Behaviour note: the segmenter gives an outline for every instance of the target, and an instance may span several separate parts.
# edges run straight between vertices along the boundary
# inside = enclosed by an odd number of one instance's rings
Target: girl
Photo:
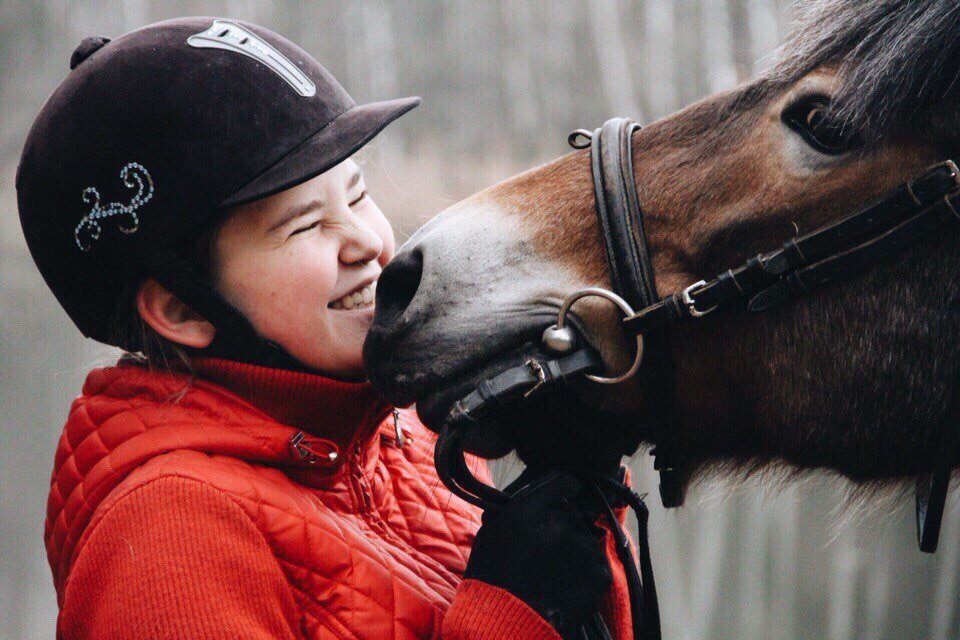
[[[416,638],[499,637],[556,638],[549,601],[530,599],[497,559],[496,545],[506,532],[492,529],[482,563],[460,584],[481,514],[443,489],[432,467],[433,436],[411,414],[390,408],[364,380],[360,349],[373,313],[377,277],[394,252],[394,232],[366,190],[362,171],[349,157],[390,122],[420,103],[417,97],[358,106],[314,58],[276,34],[250,23],[189,17],[150,25],[117,39],[87,38],[73,53],[70,73],[45,104],[28,136],[17,175],[18,204],[26,240],[47,283],[83,334],[127,351],[117,366],[92,371],[71,408],[55,458],[44,536],[59,603],[59,638]],[[539,555],[548,567],[570,560]],[[592,541],[584,556],[599,552]]]

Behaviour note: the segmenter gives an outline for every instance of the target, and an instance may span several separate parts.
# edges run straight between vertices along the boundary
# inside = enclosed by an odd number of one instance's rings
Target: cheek
[[[302,242],[297,245],[268,252],[255,256],[236,255],[223,267],[221,278],[227,298],[241,310],[261,333],[272,339],[278,339],[302,326],[312,326],[321,319],[336,285],[337,273],[337,252],[306,242]]]

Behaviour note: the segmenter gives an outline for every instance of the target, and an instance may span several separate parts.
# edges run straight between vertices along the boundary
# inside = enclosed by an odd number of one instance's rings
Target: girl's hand
[[[533,480],[515,492],[502,509],[486,512],[476,537],[464,577],[479,580],[506,590],[530,606],[565,638],[573,637],[598,609],[602,597],[611,584],[611,575],[602,547],[603,530],[593,525],[600,511],[592,506],[596,500],[579,480],[569,473],[552,472]]]

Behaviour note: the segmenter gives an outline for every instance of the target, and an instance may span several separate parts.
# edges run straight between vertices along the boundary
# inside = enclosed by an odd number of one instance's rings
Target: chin
[[[358,341],[351,340],[348,346],[339,341],[336,348],[329,347],[337,338],[327,338],[316,344],[314,349],[307,351],[303,349],[286,349],[290,354],[299,362],[307,368],[323,376],[347,382],[359,382],[366,381],[367,375],[363,367],[361,355],[362,338]],[[294,343],[303,345],[307,340],[301,340]]]

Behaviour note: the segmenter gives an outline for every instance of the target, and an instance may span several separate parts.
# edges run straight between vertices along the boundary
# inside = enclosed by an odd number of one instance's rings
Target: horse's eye
[[[781,118],[784,123],[799,134],[811,147],[821,153],[829,155],[840,155],[860,145],[861,141],[857,131],[832,117],[829,112],[829,99],[820,96],[802,100],[792,105],[783,112]]]

